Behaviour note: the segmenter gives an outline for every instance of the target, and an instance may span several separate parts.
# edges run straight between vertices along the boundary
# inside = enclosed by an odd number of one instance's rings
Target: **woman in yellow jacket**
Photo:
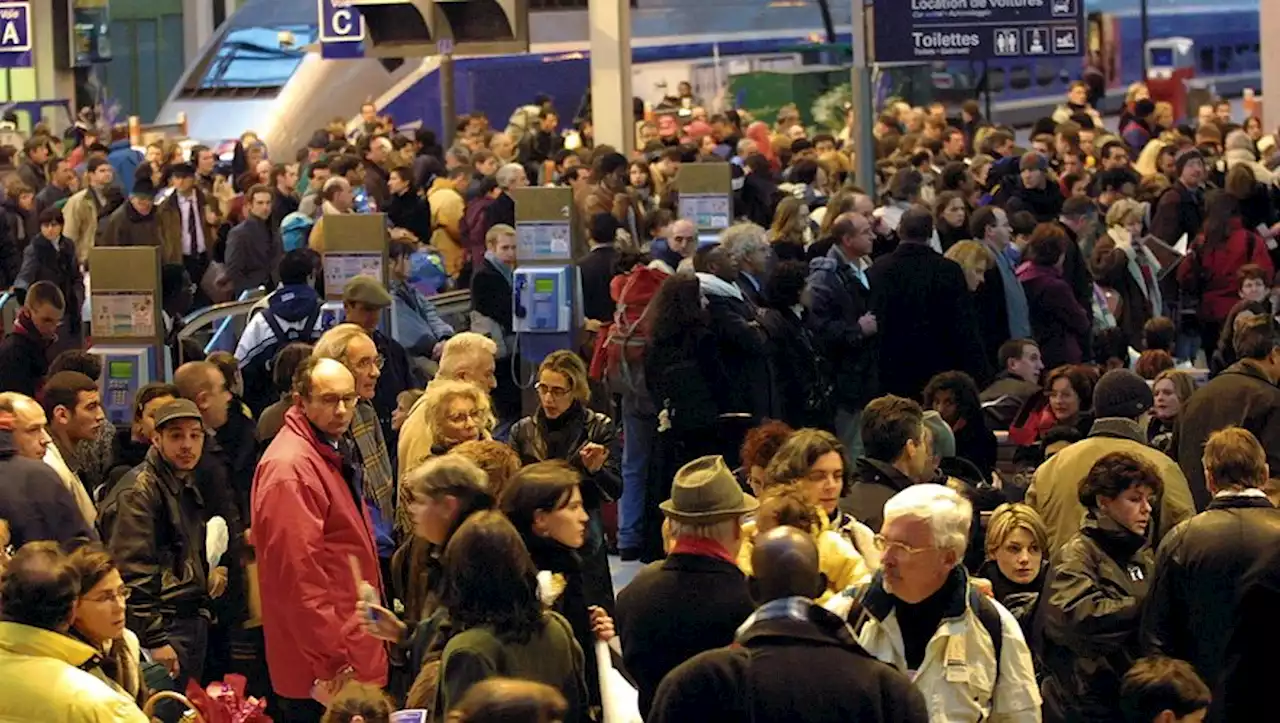
[[[149,694],[140,669],[140,645],[136,634],[125,627],[126,601],[130,595],[113,558],[99,543],[84,544],[69,555],[70,565],[78,571],[81,581],[81,592],[69,635],[97,650],[97,664],[85,669],[140,705],[144,704]]]

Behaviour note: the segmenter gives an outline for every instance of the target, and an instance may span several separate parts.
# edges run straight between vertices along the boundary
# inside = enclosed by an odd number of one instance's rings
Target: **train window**
[[[1035,72],[1036,84],[1041,87],[1047,87],[1053,85],[1058,81],[1059,75],[1056,68],[1050,63],[1040,63],[1035,66]]]
[[[1015,90],[1025,90],[1031,86],[1031,73],[1027,66],[1023,65],[1015,65],[1010,72],[1010,87]]]
[[[206,90],[239,88],[278,89],[285,85],[305,57],[302,47],[315,41],[316,26],[299,25],[291,26],[241,28],[230,31],[205,59],[198,73],[192,74],[187,90]]]
[[[1217,69],[1219,73],[1225,73],[1231,70],[1232,62],[1234,58],[1234,51],[1232,47],[1228,46],[1223,46],[1219,48],[1218,66]]]
[[[988,70],[987,75],[987,91],[990,93],[1000,93],[1004,92],[1006,85],[1006,74],[1004,68],[994,67]]]
[[[1215,52],[1213,47],[1204,47],[1199,49],[1199,71],[1208,75],[1216,74]]]

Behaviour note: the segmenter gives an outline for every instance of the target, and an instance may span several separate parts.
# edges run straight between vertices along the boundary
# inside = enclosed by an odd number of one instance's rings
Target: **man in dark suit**
[[[965,371],[980,384],[990,377],[982,346],[973,299],[959,265],[943,257],[927,245],[933,231],[933,219],[929,211],[921,206],[913,206],[903,214],[899,227],[899,244],[894,252],[876,261],[868,271],[873,310],[880,330],[880,392],[917,399],[929,380],[937,373],[952,370]]]
[[[610,213],[597,213],[590,220],[590,245],[588,253],[577,261],[581,277],[584,315],[586,319],[607,323],[614,318],[615,304],[610,293],[610,285],[614,276],[618,253],[615,247],[615,242],[620,225],[616,218]]]
[[[721,244],[729,256],[737,270],[736,284],[741,289],[746,300],[758,309],[766,305],[764,287],[772,249],[761,227],[751,224],[738,224],[725,231],[721,238]]]
[[[759,506],[754,498],[744,494],[721,457],[708,455],[681,467],[674,480],[671,499],[659,505],[671,526],[671,545],[667,559],[649,564],[618,594],[615,615],[627,670],[638,684],[640,715],[647,716],[660,680],[673,668],[702,651],[732,644],[736,630],[754,610],[746,579],[736,563],[742,541],[741,518]]]

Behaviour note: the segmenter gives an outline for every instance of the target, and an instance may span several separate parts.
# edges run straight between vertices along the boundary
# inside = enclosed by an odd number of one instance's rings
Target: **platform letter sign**
[[[343,59],[360,58],[364,56],[363,42],[366,36],[365,23],[358,9],[348,0],[319,0],[320,38],[322,57],[332,59]]]
[[[1084,51],[1083,0],[874,0],[876,62],[903,62],[1080,56]]]
[[[13,68],[33,66],[31,39],[32,32],[30,3],[26,0],[10,0],[0,3],[0,67]]]

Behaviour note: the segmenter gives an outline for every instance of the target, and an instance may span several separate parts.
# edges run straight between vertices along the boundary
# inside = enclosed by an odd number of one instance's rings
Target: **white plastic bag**
[[[607,642],[597,640],[595,647],[603,711],[603,723],[644,723],[638,708],[638,691],[619,673],[613,668],[610,649]]]
[[[215,569],[228,548],[229,542],[229,533],[227,524],[224,518],[220,516],[215,516],[209,520],[206,529],[206,556],[210,571]]]

